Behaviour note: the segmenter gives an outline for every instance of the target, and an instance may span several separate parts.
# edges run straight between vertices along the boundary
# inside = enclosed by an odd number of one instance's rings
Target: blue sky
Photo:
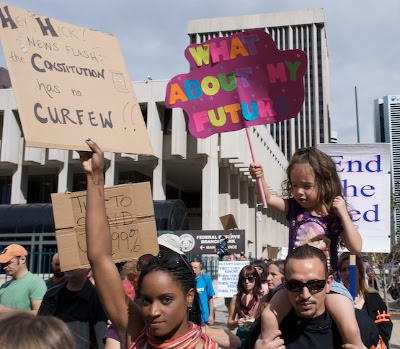
[[[184,57],[184,51],[189,43],[187,33],[187,22],[192,19],[245,15],[250,14],[324,8],[328,43],[330,78],[329,86],[331,99],[330,110],[332,129],[337,131],[340,143],[357,143],[354,88],[357,85],[361,143],[373,142],[373,100],[389,94],[400,94],[400,0],[291,0],[232,0],[228,1],[214,0],[192,1],[164,0],[141,1],[123,0],[114,1],[98,0],[62,1],[46,0],[14,0],[5,3],[17,7],[62,21],[116,35],[118,39],[132,80],[145,80],[149,74],[154,79],[169,79],[178,74],[187,72],[188,64]],[[6,66],[2,52],[0,52],[0,66]]]

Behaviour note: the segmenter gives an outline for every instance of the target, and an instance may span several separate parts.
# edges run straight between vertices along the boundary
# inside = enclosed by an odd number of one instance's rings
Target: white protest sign
[[[218,297],[231,297],[238,293],[237,286],[239,274],[241,270],[245,265],[249,265],[249,261],[219,261],[218,268]]]
[[[386,143],[379,143],[375,144],[319,144],[318,148],[328,154],[332,158],[336,165],[337,171],[341,180],[352,217],[353,222],[357,227],[363,239],[362,252],[390,252],[391,215],[390,208],[391,189],[390,168],[390,144]]]

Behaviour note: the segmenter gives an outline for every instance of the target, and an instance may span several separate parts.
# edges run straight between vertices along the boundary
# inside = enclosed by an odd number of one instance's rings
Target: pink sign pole
[[[257,183],[259,191],[264,208],[267,208],[267,205],[265,196],[262,184],[262,182],[261,178],[257,178]],[[254,150],[252,141],[249,129],[250,128],[246,127],[246,132],[249,144],[253,162],[256,163],[257,161],[255,156],[255,152]]]

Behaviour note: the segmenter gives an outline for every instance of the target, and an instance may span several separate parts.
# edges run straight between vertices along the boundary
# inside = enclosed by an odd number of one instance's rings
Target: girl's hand
[[[242,317],[244,318],[239,318],[238,321],[238,327],[243,327],[246,320],[246,318]]]
[[[249,170],[252,177],[254,179],[262,178],[264,174],[263,173],[263,169],[261,165],[262,164],[256,163],[251,163],[249,167]]]
[[[340,218],[341,218],[348,214],[346,203],[346,202],[343,197],[339,196],[336,196],[332,204],[332,206],[337,212]]]
[[[104,161],[104,154],[97,144],[89,139],[86,142],[92,151],[79,151],[80,158],[81,164],[86,175],[91,176],[100,174],[103,175]]]

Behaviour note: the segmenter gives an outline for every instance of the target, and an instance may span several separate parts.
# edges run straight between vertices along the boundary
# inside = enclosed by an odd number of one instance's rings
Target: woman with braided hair
[[[93,271],[97,289],[104,309],[120,337],[121,348],[140,349],[217,349],[218,345],[203,332],[200,326],[200,313],[195,276],[185,256],[172,252],[164,252],[157,255],[145,255],[139,258],[137,268],[141,271],[136,290],[138,304],[132,301],[124,292],[118,271],[111,257],[112,253],[112,246],[110,230],[106,213],[104,197],[104,154],[95,142],[86,140],[92,152],[80,152],[81,163],[87,178],[86,228],[87,248],[88,257]]]

